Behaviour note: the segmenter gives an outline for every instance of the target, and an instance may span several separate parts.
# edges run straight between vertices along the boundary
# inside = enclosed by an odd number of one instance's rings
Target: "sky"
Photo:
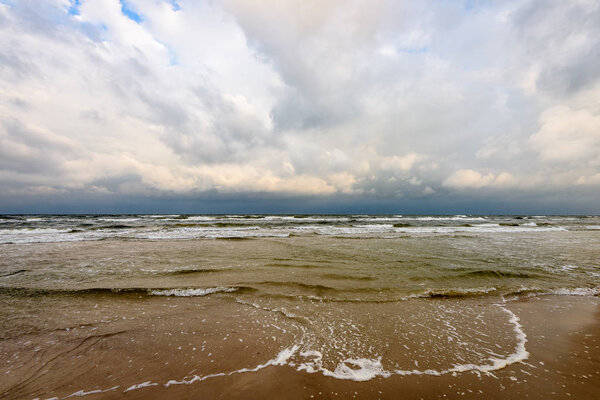
[[[233,213],[504,213],[600,214],[600,0],[416,0],[288,0],[0,0],[0,213]]]

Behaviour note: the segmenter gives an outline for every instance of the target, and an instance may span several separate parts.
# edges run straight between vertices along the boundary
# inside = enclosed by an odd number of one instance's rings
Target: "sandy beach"
[[[2,397],[7,399],[88,397],[113,399],[120,398],[228,398],[250,399],[273,398],[303,399],[308,398],[362,398],[366,399],[421,398],[593,398],[600,388],[600,298],[568,296],[548,296],[512,300],[504,306],[518,317],[526,338],[527,358],[486,373],[476,369],[432,375],[421,373],[385,377],[377,376],[363,382],[326,376],[320,372],[299,371],[280,350],[293,347],[294,333],[282,331],[284,315],[277,317],[271,312],[216,298],[149,298],[140,303],[134,294],[115,301],[111,296],[94,295],[88,298],[57,298],[42,308],[35,297],[8,302],[3,295],[2,303],[29,333],[2,332],[3,339],[0,345]],[[500,351],[518,345],[507,320],[489,320]],[[418,345],[418,351],[424,360],[429,356],[442,357],[450,363],[455,355],[444,350],[439,343],[429,341]],[[437,307],[440,299],[406,301],[398,306],[407,312]],[[384,356],[402,358],[404,348],[393,334],[387,340],[392,349]],[[474,307],[473,300],[456,300],[455,307]],[[486,301],[476,306],[484,309],[496,306]],[[435,323],[424,318],[422,324]]]

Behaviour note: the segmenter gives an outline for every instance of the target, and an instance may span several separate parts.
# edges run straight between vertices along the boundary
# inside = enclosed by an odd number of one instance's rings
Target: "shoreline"
[[[522,325],[522,351],[520,357],[509,360],[504,368],[484,370],[449,371],[445,373],[385,374],[361,382],[334,378],[319,372],[298,371],[298,365],[289,365],[289,360],[300,348],[281,347],[284,342],[293,346],[294,336],[269,326],[264,319],[262,330],[250,330],[242,322],[247,310],[237,307],[237,314],[215,317],[225,311],[231,312],[233,303],[217,298],[203,298],[203,305],[189,304],[191,299],[171,298],[165,303],[167,308],[185,307],[184,314],[188,313],[188,307],[196,308],[206,316],[212,315],[215,319],[203,323],[202,339],[212,344],[237,333],[235,345],[220,346],[219,357],[210,359],[191,359],[189,354],[179,353],[176,349],[192,343],[188,330],[198,326],[195,322],[185,322],[185,315],[169,318],[160,328],[155,325],[164,316],[161,312],[149,317],[153,324],[144,319],[131,320],[136,311],[146,313],[154,306],[132,308],[130,304],[123,304],[116,314],[123,315],[121,321],[111,321],[108,333],[97,327],[95,335],[87,335],[85,326],[18,338],[6,339],[2,342],[3,358],[18,348],[19,359],[29,358],[30,362],[2,371],[2,391],[7,398],[63,398],[85,396],[92,398],[195,398],[199,396],[249,399],[281,396],[281,389],[287,387],[284,398],[353,398],[394,398],[400,390],[408,398],[504,398],[518,395],[529,398],[545,398],[552,395],[580,398],[589,397],[600,389],[600,299],[596,297],[574,296],[542,296],[516,299],[503,304],[513,317],[508,321],[519,336],[518,325]],[[53,361],[37,358],[36,345],[50,339],[58,349],[55,354],[45,354]],[[18,379],[7,381],[7,376],[24,378],[40,364],[39,370],[20,383]],[[150,348],[158,350],[160,357],[153,358],[147,353]],[[69,367],[69,357],[76,359],[79,366]],[[276,340],[264,340],[269,333],[277,334]],[[437,300],[417,300],[426,305]],[[93,366],[78,375],[84,365]],[[180,333],[167,327],[177,325]],[[250,318],[258,318],[259,312]]]

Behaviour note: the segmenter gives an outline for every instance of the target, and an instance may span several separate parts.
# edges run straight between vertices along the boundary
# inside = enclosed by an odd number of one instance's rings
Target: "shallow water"
[[[134,392],[179,387],[281,367],[291,368],[299,374],[359,382],[415,376],[439,377],[465,374],[488,375],[529,360],[532,337],[512,305],[527,298],[588,298],[593,304],[600,293],[600,234],[598,217],[350,216],[4,216],[0,232],[0,309],[2,352],[6,360],[0,388],[8,398],[66,396],[78,391]],[[90,386],[76,386],[71,377],[78,370],[85,371]]]

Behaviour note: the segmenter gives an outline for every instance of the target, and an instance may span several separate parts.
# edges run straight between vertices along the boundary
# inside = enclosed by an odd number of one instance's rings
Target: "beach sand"
[[[219,294],[203,297],[140,296],[135,293],[116,296],[101,294],[69,296],[4,295],[0,298],[4,322],[0,331],[0,397],[10,399],[67,397],[148,399],[179,398],[183,399],[348,398],[375,399],[487,398],[566,398],[593,399],[600,393],[600,297],[545,296],[508,299],[502,306],[518,317],[526,338],[527,358],[488,373],[475,370],[445,373],[435,377],[428,374],[379,376],[360,382],[301,371],[282,350],[290,349],[298,339],[297,324],[288,324],[284,314],[239,303]],[[399,334],[397,326],[381,320],[378,325],[388,349],[382,356],[404,369],[416,360],[422,360],[415,370],[424,370],[423,364],[451,364],[457,350],[443,338],[438,341],[412,339],[410,353],[402,344],[408,336]],[[477,298],[451,300],[453,309],[480,309],[489,314],[480,338],[469,336],[473,340],[493,340],[502,354],[513,353],[519,342],[508,316],[493,300]],[[400,314],[416,315],[424,332],[437,329],[435,315],[442,300],[447,309],[449,299],[414,299],[387,305]],[[335,335],[349,335],[345,343],[352,346],[352,327],[345,333],[343,325]],[[347,309],[358,317],[360,309]],[[454,329],[468,329],[456,323]]]

